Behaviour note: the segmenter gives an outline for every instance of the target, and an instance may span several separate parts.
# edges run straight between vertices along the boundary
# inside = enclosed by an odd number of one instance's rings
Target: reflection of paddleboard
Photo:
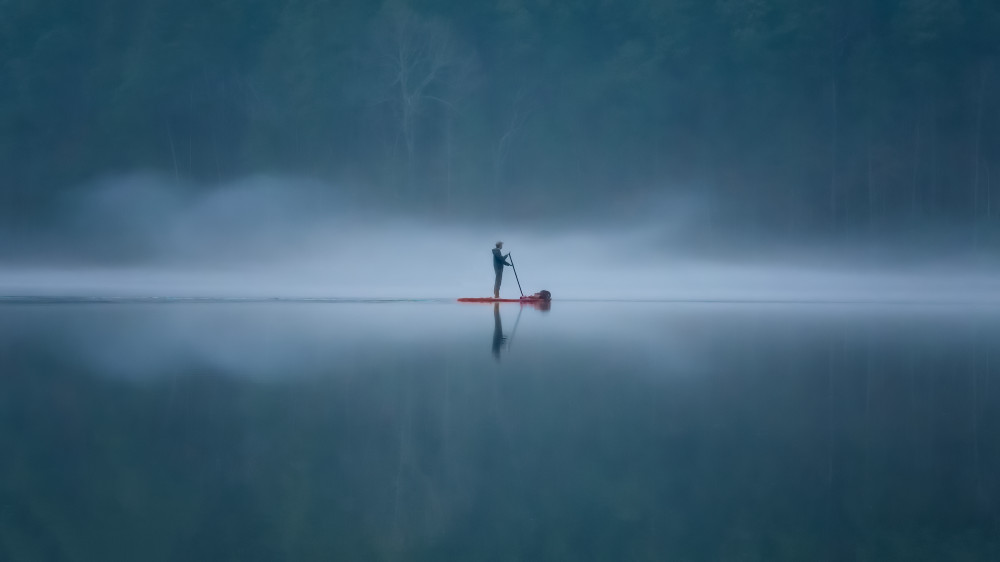
[[[545,302],[542,298],[524,297],[518,299],[508,299],[486,298],[459,298],[457,302],[485,303],[506,302],[536,303]]]

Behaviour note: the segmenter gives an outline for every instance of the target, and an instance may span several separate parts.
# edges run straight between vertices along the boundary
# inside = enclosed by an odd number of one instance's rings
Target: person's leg
[[[503,269],[498,269],[500,270],[496,270],[496,273],[494,289],[494,298],[499,298],[499,290],[501,285]]]

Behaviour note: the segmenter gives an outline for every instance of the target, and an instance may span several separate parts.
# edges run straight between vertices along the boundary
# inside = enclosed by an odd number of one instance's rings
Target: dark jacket
[[[505,265],[510,267],[512,264],[507,262],[506,259],[509,254],[505,255],[501,254],[501,250],[498,248],[493,248],[493,263],[495,271],[501,271]]]

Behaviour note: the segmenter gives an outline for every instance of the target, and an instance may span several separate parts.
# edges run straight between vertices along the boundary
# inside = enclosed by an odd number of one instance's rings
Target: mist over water
[[[48,222],[6,228],[0,248],[0,294],[7,296],[160,296],[326,298],[451,298],[489,295],[493,286],[489,250],[498,239],[513,256],[518,276],[506,271],[502,296],[517,297],[517,279],[526,294],[547,288],[559,299],[591,299],[1000,302],[1000,287],[993,258],[898,241],[853,244],[756,238],[716,225],[712,203],[693,196],[634,200],[603,212],[576,214],[544,213],[502,201],[479,215],[457,216],[391,212],[349,197],[350,189],[314,182],[263,175],[206,189],[181,186],[155,175],[107,178],[67,197]]]

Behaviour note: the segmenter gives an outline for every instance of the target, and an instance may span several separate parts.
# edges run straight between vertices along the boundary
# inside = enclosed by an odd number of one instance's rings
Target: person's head
[[[503,245],[503,243],[502,241],[498,241],[497,243],[496,241],[496,248],[501,249],[502,249]]]

